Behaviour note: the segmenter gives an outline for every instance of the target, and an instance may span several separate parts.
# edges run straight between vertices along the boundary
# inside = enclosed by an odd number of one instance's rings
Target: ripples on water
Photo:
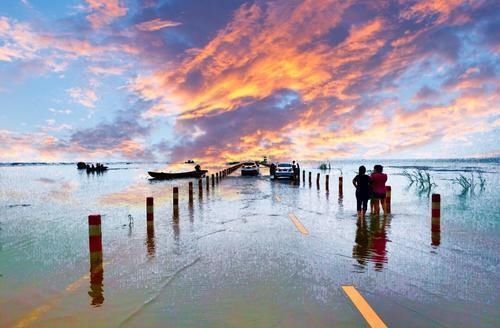
[[[495,310],[498,306],[499,222],[500,215],[498,161],[389,161],[383,162],[392,188],[392,214],[388,216],[368,216],[364,219],[357,219],[353,187],[350,182],[360,164],[372,167],[372,162],[333,162],[331,171],[322,172],[320,190],[315,187],[316,170],[312,169],[312,184],[295,184],[269,181],[266,168],[260,177],[240,177],[237,172],[207,193],[203,179],[203,195],[198,195],[198,181],[194,181],[194,204],[187,203],[187,180],[155,182],[148,180],[147,170],[179,170],[192,168],[185,165],[130,163],[108,164],[113,170],[99,174],[88,174],[72,165],[0,165],[0,327],[28,320],[46,327],[64,317],[83,327],[90,316],[97,325],[162,326],[166,319],[174,326],[210,325],[214,326],[243,325],[259,326],[271,323],[278,325],[361,325],[362,321],[339,289],[342,284],[355,284],[388,323],[397,326],[409,322],[422,326],[432,322],[453,326],[461,322],[487,326],[496,323]],[[422,193],[401,175],[402,170],[428,170],[437,184],[433,191],[442,194],[441,235],[431,234],[429,193]],[[103,262],[89,263],[87,216],[92,213],[102,214]],[[485,189],[465,194],[451,181],[460,174],[481,173],[487,180]],[[155,226],[146,227],[145,198],[149,196],[155,197]],[[175,184],[180,187],[180,213],[178,219],[172,216],[172,188]],[[301,235],[287,216],[292,211],[310,233],[306,236]],[[345,176],[343,194],[339,198],[337,183],[340,172]],[[330,174],[329,193],[324,188],[324,176]],[[300,163],[307,171],[319,163]]]

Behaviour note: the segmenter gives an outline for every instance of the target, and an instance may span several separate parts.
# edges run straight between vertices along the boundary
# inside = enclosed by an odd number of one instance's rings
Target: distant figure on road
[[[276,169],[276,165],[273,161],[273,163],[271,163],[270,168],[270,174],[272,178],[275,178]]]
[[[380,214],[380,206],[381,204],[385,215],[386,213],[385,199],[386,189],[385,183],[387,180],[387,175],[383,173],[383,165],[374,165],[374,171],[371,175],[372,185],[372,202],[374,202],[374,210],[376,214]]]
[[[293,161],[292,162],[293,178],[293,180],[296,180],[297,174],[297,165],[295,160]]]
[[[357,209],[358,216],[361,217],[366,214],[368,201],[370,197],[371,191],[371,178],[366,174],[366,170],[365,166],[360,166],[358,171],[358,175],[354,178],[352,182],[356,189]]]

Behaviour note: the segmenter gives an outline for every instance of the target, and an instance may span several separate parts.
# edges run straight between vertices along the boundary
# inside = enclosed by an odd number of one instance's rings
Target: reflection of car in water
[[[293,178],[294,174],[292,164],[283,162],[284,163],[278,163],[276,167],[275,178]]]
[[[256,162],[244,162],[241,169],[241,174],[244,175],[258,175],[259,173],[259,167]]]

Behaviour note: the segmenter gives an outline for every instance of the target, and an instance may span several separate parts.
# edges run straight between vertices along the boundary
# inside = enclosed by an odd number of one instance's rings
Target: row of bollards
[[[92,299],[91,305],[98,306],[102,305],[104,301],[103,290],[103,280],[104,276],[103,261],[102,235],[101,226],[101,215],[97,214],[88,215],[89,237],[90,276],[90,286],[89,295]],[[155,247],[154,242],[154,197],[146,197],[146,204],[147,238],[147,247],[149,255],[153,255]],[[173,186],[173,213],[174,229],[178,229],[179,207],[179,187]],[[237,165],[216,173],[215,178],[212,174],[212,185],[226,177],[241,166]],[[193,202],[193,182],[189,182],[188,187],[190,206]],[[203,192],[202,179],[198,179],[198,191],[201,198]],[[207,192],[209,189],[209,175],[206,178],[206,184]]]

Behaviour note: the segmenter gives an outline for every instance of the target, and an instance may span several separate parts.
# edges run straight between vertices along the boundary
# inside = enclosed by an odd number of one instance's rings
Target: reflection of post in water
[[[180,225],[178,219],[176,221],[174,217],[174,219],[172,224],[174,235],[174,239],[177,243],[179,241],[180,231]]]
[[[90,289],[88,294],[91,298],[91,305],[97,307],[101,306],[104,302],[103,287],[103,276],[104,272],[102,260],[102,253],[91,256],[90,263]]]
[[[88,293],[91,298],[92,298],[91,305],[98,307],[104,302],[103,289],[103,266],[101,226],[101,215],[89,215],[88,219],[89,227],[89,240],[90,262],[90,289]]]
[[[147,240],[146,238],[147,253],[149,257],[154,257],[155,253],[155,234],[154,223],[148,221],[147,226]]]

